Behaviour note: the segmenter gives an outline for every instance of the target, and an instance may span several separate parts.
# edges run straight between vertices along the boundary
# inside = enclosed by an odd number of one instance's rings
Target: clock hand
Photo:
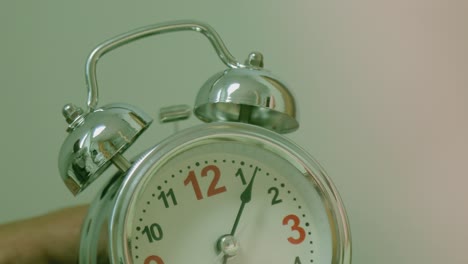
[[[225,262],[225,260],[223,260],[227,257],[225,257],[225,253],[221,251],[214,259],[215,260],[211,263],[218,264],[220,264],[220,262],[222,259],[224,264]]]
[[[215,263],[218,263],[218,261],[222,260],[222,264],[228,264],[229,259],[237,254],[238,248],[238,243],[234,235],[236,231],[242,214],[246,204],[251,201],[252,190],[255,177],[259,167],[255,167],[253,175],[251,178],[249,183],[240,196],[241,201],[241,205],[238,212],[233,226],[230,234],[223,235],[219,238],[217,243],[220,254],[217,255],[215,259]]]
[[[253,184],[258,168],[257,166],[254,171],[253,175],[248,185],[245,190],[241,193],[240,197],[241,201],[242,202],[238,212],[232,229],[230,235],[234,236],[236,230],[241,216],[243,212],[245,205],[251,201],[252,188]]]

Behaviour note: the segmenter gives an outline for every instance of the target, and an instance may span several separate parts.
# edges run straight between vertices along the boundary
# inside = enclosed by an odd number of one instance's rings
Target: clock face
[[[140,183],[131,200],[125,222],[126,250],[130,263],[160,264],[179,263],[292,263],[332,263],[332,234],[326,207],[309,172],[300,168],[271,150],[247,142],[227,140],[216,140],[198,144],[170,157],[159,165],[149,169],[144,180]]]

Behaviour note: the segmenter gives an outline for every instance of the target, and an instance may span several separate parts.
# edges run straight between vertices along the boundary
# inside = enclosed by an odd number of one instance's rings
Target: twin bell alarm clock
[[[68,135],[60,151],[59,170],[64,183],[75,196],[80,193],[112,165],[119,171],[109,179],[92,203],[82,227],[79,262],[85,264],[94,264],[106,259],[114,264],[305,264],[351,264],[351,242],[346,213],[336,188],[320,166],[309,154],[281,134],[297,130],[299,126],[294,98],[284,83],[264,68],[262,55],[257,52],[251,53],[243,64],[238,62],[229,52],[219,36],[208,24],[191,21],[179,21],[143,27],[107,40],[93,50],[86,61],[85,74],[88,92],[86,110],[69,103],[62,110],[68,124]],[[97,61],[105,54],[119,47],[143,38],[176,31],[196,31],[206,36],[227,69],[216,73],[203,84],[195,100],[193,112],[203,123],[178,132],[163,140],[154,140],[154,144],[134,158],[125,157],[125,151],[152,124],[152,118],[136,107],[124,104],[98,105]],[[183,105],[162,108],[159,119],[163,122],[173,122],[187,118],[192,111]]]

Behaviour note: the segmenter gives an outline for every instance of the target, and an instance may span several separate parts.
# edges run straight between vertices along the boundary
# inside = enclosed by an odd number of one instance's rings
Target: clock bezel
[[[319,163],[309,154],[289,139],[269,130],[249,124],[229,122],[219,122],[199,125],[179,132],[167,138],[137,159],[127,173],[115,197],[115,201],[110,215],[109,228],[109,253],[112,263],[133,263],[131,257],[125,249],[129,243],[129,239],[126,229],[130,206],[141,181],[150,176],[151,172],[164,164],[167,160],[189,148],[211,141],[227,140],[232,141],[240,141],[266,149],[289,161],[295,167],[309,177],[314,183],[328,211],[329,221],[331,232],[334,236],[333,243],[332,263],[342,264],[351,262],[351,239],[348,221],[343,203],[336,188]]]

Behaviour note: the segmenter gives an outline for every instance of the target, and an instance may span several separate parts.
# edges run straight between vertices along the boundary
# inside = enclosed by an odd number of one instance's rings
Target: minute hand
[[[245,205],[251,201],[251,197],[253,184],[258,168],[257,166],[254,171],[253,175],[248,185],[245,190],[241,193],[240,197],[241,201],[242,202],[238,212],[232,229],[230,235],[234,236],[236,230],[241,216],[243,212]]]

